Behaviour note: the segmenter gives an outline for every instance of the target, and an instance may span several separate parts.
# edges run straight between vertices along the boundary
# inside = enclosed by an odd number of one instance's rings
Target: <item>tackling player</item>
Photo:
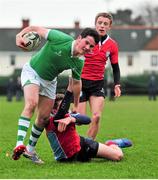
[[[120,161],[123,157],[123,153],[122,151],[115,142],[110,141],[109,145],[106,145],[102,143],[99,143],[89,138],[87,138],[80,136],[77,132],[75,127],[75,123],[79,124],[79,125],[83,124],[87,124],[90,123],[90,118],[84,115],[78,114],[68,114],[72,93],[71,84],[70,82],[66,93],[64,97],[63,96],[59,96],[57,95],[55,102],[54,110],[52,110],[58,113],[54,116],[52,115],[49,120],[49,123],[46,128],[46,133],[52,149],[54,153],[54,156],[57,161],[63,161],[61,162],[69,161],[73,161],[75,160],[84,162],[88,161],[92,158],[97,157],[101,157],[112,160],[116,161]],[[26,158],[25,154],[27,154],[28,153],[23,153]],[[60,120],[55,120],[58,119]]]

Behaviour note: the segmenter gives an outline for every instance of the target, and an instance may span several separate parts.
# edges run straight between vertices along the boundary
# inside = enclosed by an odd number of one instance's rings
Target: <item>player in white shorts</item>
[[[14,148],[12,157],[14,160],[18,160],[23,152],[27,153],[31,160],[36,163],[44,163],[37,155],[35,151],[35,146],[40,136],[44,129],[45,125],[48,120],[51,110],[53,106],[56,92],[56,84],[57,86],[56,78],[61,72],[67,69],[71,69],[72,73],[73,83],[74,105],[74,111],[76,111],[78,107],[80,91],[81,89],[81,80],[80,76],[84,62],[80,56],[82,56],[86,53],[90,52],[95,45],[99,42],[99,38],[98,33],[94,30],[90,28],[84,29],[80,36],[75,40],[70,36],[60,31],[56,30],[52,30],[41,27],[33,26],[29,26],[22,30],[16,37],[16,45],[21,48],[25,50],[25,43],[22,35],[28,32],[33,31],[37,32],[39,35],[47,40],[44,46],[31,58],[30,62],[24,65],[22,72],[22,82],[24,94],[25,105],[18,122],[18,127],[17,140],[16,147]],[[35,122],[32,127],[31,136],[30,134],[29,142],[27,146],[24,145],[24,140],[26,136],[30,123],[30,119],[31,119],[36,108],[37,113]]]

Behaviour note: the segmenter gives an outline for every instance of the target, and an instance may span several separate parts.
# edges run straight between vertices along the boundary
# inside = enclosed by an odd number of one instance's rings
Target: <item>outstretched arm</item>
[[[55,116],[54,115],[54,120],[61,119],[65,117],[65,114],[67,114],[69,110],[72,98],[73,93],[72,92],[72,78],[69,78],[69,83],[67,89],[67,90],[61,103]]]
[[[72,92],[71,92],[67,90],[65,94],[64,99],[62,101],[56,114],[54,117],[54,120],[60,119],[64,118],[65,114],[67,114],[71,103],[72,96]]]
[[[91,119],[87,116],[86,115],[82,115],[79,113],[75,113],[77,114],[73,113],[69,114],[72,115],[70,116],[75,118],[75,123],[78,125],[86,124],[90,124],[91,123]]]
[[[76,123],[78,125],[84,124],[88,124],[92,121],[91,120],[88,116],[79,114],[79,113],[75,114],[70,114],[70,116],[62,119],[54,120],[54,122],[58,123],[58,131],[61,132],[65,131],[68,124],[72,123]]]
[[[54,120],[55,123],[58,123],[58,131],[61,132],[65,131],[68,124],[69,126],[70,123],[74,123],[75,122],[75,118],[74,118],[70,116],[62,119]]]

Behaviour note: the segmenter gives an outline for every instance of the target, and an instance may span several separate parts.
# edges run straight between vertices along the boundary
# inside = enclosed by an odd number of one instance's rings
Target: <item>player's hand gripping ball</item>
[[[33,32],[27,32],[29,33],[25,33],[23,36],[25,43],[25,49],[28,51],[32,51],[36,49],[40,44],[41,42],[41,37],[37,34],[39,33]]]

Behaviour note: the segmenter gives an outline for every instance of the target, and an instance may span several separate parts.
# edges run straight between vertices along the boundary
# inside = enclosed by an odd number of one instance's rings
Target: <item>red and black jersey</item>
[[[71,157],[75,154],[80,151],[81,148],[80,143],[80,138],[76,131],[75,124],[76,123],[71,123],[69,124],[64,132],[60,132],[57,130],[57,126],[54,123],[54,118],[52,117],[50,117],[48,126],[46,128],[46,133],[49,140],[50,144],[51,145],[54,152],[55,159],[57,160],[66,159]],[[64,117],[68,117],[70,115],[68,114]]]
[[[82,75],[80,76],[84,79],[91,80],[103,80],[104,78],[104,74],[106,62],[108,59],[109,57],[111,64],[115,64],[118,63],[118,47],[116,42],[108,36],[107,37],[102,43],[102,45],[100,41],[95,47],[94,46],[92,53],[86,54],[85,57],[85,61],[84,66],[82,70]]]

